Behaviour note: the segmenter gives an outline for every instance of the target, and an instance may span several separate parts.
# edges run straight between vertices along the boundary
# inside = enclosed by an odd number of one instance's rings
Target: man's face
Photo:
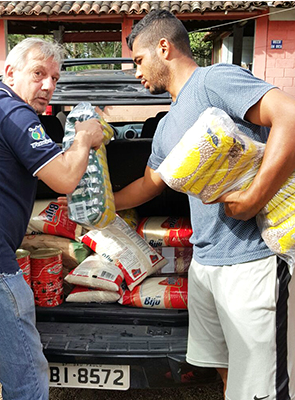
[[[145,88],[149,90],[152,94],[160,94],[166,92],[168,88],[169,76],[169,71],[168,69],[158,55],[156,49],[152,52],[146,47],[141,44],[140,36],[134,40],[133,47],[133,58],[137,68],[135,76],[136,78],[140,79]]]
[[[56,86],[56,84],[60,76],[58,63],[51,57],[45,60],[36,49],[32,49],[27,56],[24,68],[22,70],[18,70],[9,66],[7,73],[8,78],[7,82],[14,92],[19,96],[27,103],[33,107],[38,114],[42,114],[46,109],[50,101]]]

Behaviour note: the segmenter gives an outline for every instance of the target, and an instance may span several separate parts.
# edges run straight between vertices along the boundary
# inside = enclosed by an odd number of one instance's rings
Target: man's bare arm
[[[267,142],[262,164],[250,187],[244,191],[231,192],[220,197],[217,202],[224,202],[226,214],[231,217],[238,219],[247,220],[257,214],[277,192],[282,185],[295,169],[295,99],[283,92],[277,89],[272,89],[264,95],[260,101],[250,108],[245,117],[249,121],[258,125],[267,126],[271,127],[269,137]]]
[[[116,210],[129,209],[140,205],[152,199],[158,195],[163,191],[166,186],[166,184],[161,180],[160,176],[147,166],[143,177],[138,179],[127,186],[118,192],[114,193]]]
[[[70,148],[62,154],[53,159],[51,162],[46,165],[37,173],[37,177],[46,183],[50,188],[59,193],[67,194],[73,192],[81,179],[87,167],[90,148],[99,148],[103,138],[102,127],[98,120],[94,119],[90,119],[85,121],[76,123],[76,133],[74,141]]]

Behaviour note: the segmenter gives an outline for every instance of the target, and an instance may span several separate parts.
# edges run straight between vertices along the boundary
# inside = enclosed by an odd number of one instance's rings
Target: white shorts
[[[287,264],[275,256],[271,256],[257,261],[229,266],[203,266],[193,260],[189,270],[188,304],[189,314],[189,334],[188,341],[187,362],[197,366],[205,367],[228,368],[228,378],[226,394],[226,400],[252,400],[256,399],[279,400],[295,399],[295,279],[292,279]]]

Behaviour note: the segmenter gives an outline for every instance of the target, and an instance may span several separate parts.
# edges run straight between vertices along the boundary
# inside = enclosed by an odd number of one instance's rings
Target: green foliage
[[[122,47],[121,42],[96,42],[92,43],[64,43],[65,53],[65,58],[102,58],[121,57]],[[10,50],[18,43],[22,40],[33,35],[10,34],[8,36],[8,50]],[[115,69],[120,68],[120,65],[97,65],[95,66],[85,66],[73,67],[70,69],[74,70],[93,69],[91,68],[99,69],[97,68],[108,69]],[[47,40],[53,40],[53,35],[34,35],[36,37],[41,37]]]
[[[211,65],[211,58],[213,47],[213,46],[212,42],[206,42],[203,40],[206,33],[202,32],[191,32],[189,34],[191,49],[195,60],[199,66],[204,66]]]
[[[121,57],[122,47],[121,42],[95,42],[93,43],[65,43],[64,45],[66,53],[66,58],[104,58]],[[92,68],[99,69],[97,68],[106,69],[119,69],[121,65],[98,65],[94,66],[82,66],[69,68],[69,70],[73,70],[94,69]]]
[[[95,42],[93,43],[64,43],[66,58],[98,58],[117,57],[121,57],[122,51],[122,46],[121,42]],[[211,64],[212,42],[205,42],[203,40],[205,33],[201,32],[193,32],[189,34],[191,47],[194,59],[199,66],[206,66]],[[9,34],[8,37],[8,48],[9,50],[26,37],[32,36],[33,35]],[[72,69],[78,69],[80,70],[92,68],[115,68],[113,69],[120,68],[120,65],[104,65],[100,66],[87,66],[73,67]],[[47,40],[53,40],[53,35],[34,35],[40,37],[41,37]]]
[[[94,42],[92,43],[65,43],[64,45],[66,52],[68,58],[95,58],[116,57],[121,57],[121,51],[122,47],[120,42]]]
[[[24,39],[28,37],[38,37],[43,38],[47,40],[53,40],[52,36],[50,35],[35,35],[17,34],[8,34],[8,51],[9,51],[17,44]]]

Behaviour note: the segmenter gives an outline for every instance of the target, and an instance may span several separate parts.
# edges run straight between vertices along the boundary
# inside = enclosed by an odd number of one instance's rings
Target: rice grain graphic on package
[[[229,191],[244,190],[250,186],[261,164],[265,149],[265,144],[253,140],[241,132],[231,118],[222,110],[212,107],[204,111],[192,127],[187,131],[179,142],[172,150],[156,171],[166,183],[173,189],[201,199],[205,203],[210,203]],[[294,171],[275,195],[256,216],[256,221],[266,245],[275,253],[285,260],[294,268],[295,262],[295,173]]]

